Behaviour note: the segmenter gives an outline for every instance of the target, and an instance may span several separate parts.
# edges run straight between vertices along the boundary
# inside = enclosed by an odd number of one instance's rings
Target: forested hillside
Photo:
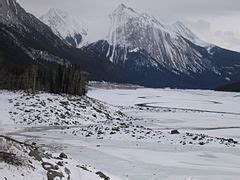
[[[240,92],[240,82],[235,82],[237,83],[234,83],[226,85],[221,86],[217,88],[216,89],[216,90],[221,91],[236,92]]]
[[[34,64],[30,65],[18,65],[0,66],[0,89],[15,90],[24,90],[31,93],[35,93],[38,91],[44,91],[52,93],[64,93],[78,95],[86,95],[86,90],[87,78],[88,74],[80,71],[79,66],[73,65],[59,65],[52,63],[47,66]]]

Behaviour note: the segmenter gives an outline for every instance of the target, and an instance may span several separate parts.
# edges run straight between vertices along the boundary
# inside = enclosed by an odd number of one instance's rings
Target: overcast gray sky
[[[38,17],[47,12],[51,8],[58,8],[69,12],[83,21],[89,26],[89,29],[96,30],[91,32],[91,33],[95,32],[96,37],[108,30],[104,27],[107,16],[118,4],[123,3],[139,11],[148,13],[155,16],[161,21],[167,23],[171,23],[175,21],[180,20],[184,22],[202,39],[209,42],[214,43],[223,47],[235,50],[240,51],[240,0],[17,0],[25,9]]]

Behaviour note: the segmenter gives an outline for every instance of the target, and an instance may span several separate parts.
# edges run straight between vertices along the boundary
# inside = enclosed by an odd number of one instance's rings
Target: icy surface
[[[63,95],[56,95],[41,93],[34,96],[19,92],[14,93],[1,90],[0,97],[0,112],[3,116],[1,118],[1,133],[28,142],[35,142],[49,151],[57,153],[64,152],[72,159],[69,164],[75,173],[76,163],[85,166],[93,172],[100,170],[114,180],[144,180],[149,179],[190,180],[210,180],[239,179],[240,145],[237,141],[240,141],[240,106],[240,94],[210,91],[194,90],[149,89],[131,86],[128,90],[126,86],[120,88],[116,85],[105,88],[100,86],[90,88],[88,96],[83,98]],[[34,116],[40,116],[41,121],[34,119]],[[36,114],[39,109],[41,115]],[[60,123],[59,127],[53,123]],[[61,111],[60,115],[54,114]],[[61,113],[68,116],[62,117]],[[95,174],[89,173],[94,178]],[[74,117],[76,113],[80,114]]]

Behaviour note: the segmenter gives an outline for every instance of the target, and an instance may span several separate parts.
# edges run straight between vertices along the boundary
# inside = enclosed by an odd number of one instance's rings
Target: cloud
[[[219,30],[214,33],[215,38],[218,40],[219,44],[221,44],[231,49],[235,49],[239,51],[240,51],[240,35],[235,33],[231,31],[223,31]]]
[[[19,0],[19,2],[32,11],[37,14],[42,13],[51,7],[57,7],[61,8],[70,9],[75,13],[82,14],[94,15],[109,12],[113,7],[122,2],[137,9],[147,11],[156,15],[157,14],[161,17],[165,19],[166,18],[186,17],[190,15],[193,17],[201,15],[201,16],[222,15],[228,15],[233,13],[240,12],[240,0],[178,0],[147,0],[149,1],[143,0],[67,0],[69,1],[61,0],[43,0],[39,1],[29,0]]]
[[[234,32],[233,29],[235,28],[230,28],[233,30],[222,30],[223,29],[221,27],[212,27],[212,25],[210,22],[203,20],[191,21],[187,20],[183,22],[199,37],[199,38],[204,40],[204,41],[212,43],[227,49],[235,50],[240,52],[240,33],[237,32],[239,31]],[[221,30],[219,30],[217,29],[219,29],[221,28]]]
[[[199,20],[195,21],[185,20],[184,22],[191,30],[196,31],[199,33],[206,34],[204,33],[209,33],[211,30],[211,26],[210,22],[203,20]]]

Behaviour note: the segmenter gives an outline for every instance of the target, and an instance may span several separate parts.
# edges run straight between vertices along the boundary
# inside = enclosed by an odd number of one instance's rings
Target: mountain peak
[[[57,9],[55,8],[50,8],[47,14],[57,14]]]
[[[62,18],[65,18],[69,16],[70,15],[66,12],[60,9],[56,8],[51,8],[48,12],[47,14],[49,15],[58,16]]]
[[[40,20],[51,28],[54,33],[62,39],[66,40],[67,43],[73,46],[78,47],[79,47],[80,43],[84,40],[88,33],[87,32],[87,28],[84,27],[83,23],[80,22],[73,17],[69,15],[69,13],[62,10],[60,9],[52,8],[48,11],[49,12],[41,17],[40,16]]]
[[[166,28],[163,24],[159,22],[156,18],[146,13],[139,12],[123,4],[120,4],[113,12],[110,16],[112,20],[112,24],[113,23],[118,26],[120,26],[126,23],[130,19],[134,19],[142,23],[142,24],[149,25],[153,25],[158,26],[164,29],[165,28]]]
[[[136,12],[131,8],[126,6],[125,4],[121,3],[121,4],[117,6],[116,10],[125,11],[123,10],[128,10],[134,12]]]
[[[115,27],[123,25],[130,19],[135,18],[139,16],[139,14],[131,8],[126,6],[127,5],[121,4],[119,5],[118,5],[114,11],[109,15],[110,18],[112,23],[112,27]]]
[[[118,8],[126,8],[128,7],[124,4],[122,3],[118,5]]]
[[[112,16],[121,16],[125,14],[127,14],[131,16],[137,14],[137,12],[132,9],[133,8],[128,7],[124,4],[119,4],[121,5],[118,5],[114,11],[113,10]]]

